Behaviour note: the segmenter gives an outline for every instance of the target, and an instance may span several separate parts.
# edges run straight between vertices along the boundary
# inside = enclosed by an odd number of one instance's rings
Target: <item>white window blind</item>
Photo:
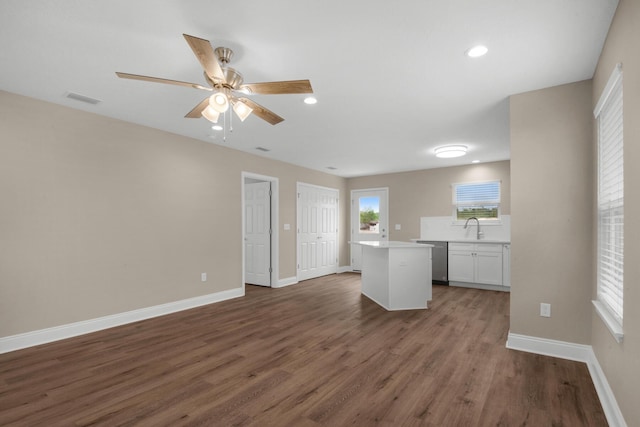
[[[597,121],[598,135],[598,223],[597,299],[618,324],[621,337],[623,318],[624,227],[623,122],[623,86],[621,65],[617,65],[598,103],[594,112]]]
[[[496,219],[499,217],[500,195],[500,181],[489,181],[487,182],[478,182],[453,184],[454,219],[463,220],[474,216],[480,219]]]

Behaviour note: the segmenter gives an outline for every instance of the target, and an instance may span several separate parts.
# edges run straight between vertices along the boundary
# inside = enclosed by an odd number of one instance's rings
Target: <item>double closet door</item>
[[[337,189],[316,186],[308,184],[298,183],[297,190],[297,275],[298,281],[336,273],[338,268],[338,209],[339,193]]]

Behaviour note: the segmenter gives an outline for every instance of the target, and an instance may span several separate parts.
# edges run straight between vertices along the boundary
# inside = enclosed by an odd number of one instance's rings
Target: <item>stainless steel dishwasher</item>
[[[417,243],[429,244],[433,245],[432,252],[432,284],[448,285],[448,242],[444,241],[434,241],[418,240]]]

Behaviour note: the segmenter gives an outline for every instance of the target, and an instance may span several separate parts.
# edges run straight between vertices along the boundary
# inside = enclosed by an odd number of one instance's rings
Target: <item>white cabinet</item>
[[[351,242],[362,247],[362,266],[361,293],[387,310],[403,310],[426,309],[428,301],[432,300],[432,284],[431,251],[432,245],[403,242],[385,242],[364,241],[362,242]]]
[[[503,283],[503,245],[492,243],[465,243],[449,242],[449,280],[455,282],[461,282],[501,286]]]
[[[448,261],[448,277],[449,281],[474,282],[475,274],[475,270],[473,252],[464,250],[453,250],[449,246]]]

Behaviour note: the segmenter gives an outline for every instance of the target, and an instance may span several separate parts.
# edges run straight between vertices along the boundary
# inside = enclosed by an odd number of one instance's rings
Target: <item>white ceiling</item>
[[[0,5],[0,89],[139,124],[346,177],[467,164],[476,159],[483,162],[509,159],[509,95],[591,78],[618,0],[408,0],[397,2],[374,0],[274,0],[270,1],[166,0],[1,0]],[[224,142],[205,119],[183,118],[208,93],[190,88],[116,78],[117,71],[205,84],[201,66],[181,34],[185,33],[210,40],[214,48],[223,44],[236,52],[230,65],[242,73],[246,82],[310,79],[318,104],[309,107],[302,102],[304,95],[255,95],[251,98],[286,119],[275,127],[252,115],[244,123],[234,120],[234,130]],[[461,142],[470,148],[467,156],[456,159],[436,159],[432,152],[436,146]],[[487,45],[490,53],[479,59],[469,59],[463,53],[477,42]],[[64,97],[70,91],[102,100],[95,106]],[[267,153],[255,150],[258,146],[272,150]]]

